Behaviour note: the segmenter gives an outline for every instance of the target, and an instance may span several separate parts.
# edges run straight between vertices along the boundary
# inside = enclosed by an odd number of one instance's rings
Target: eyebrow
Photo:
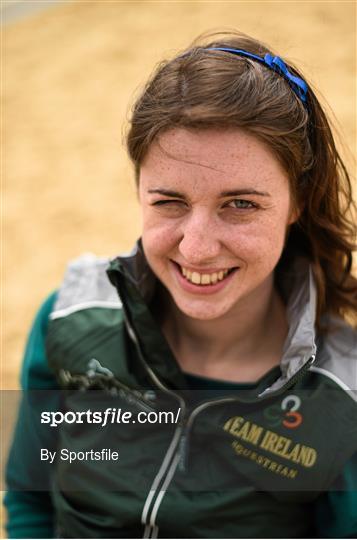
[[[270,197],[270,193],[258,191],[250,188],[243,188],[236,190],[224,191],[220,193],[219,197],[231,197],[245,195],[255,195],[267,197]],[[185,198],[184,194],[176,191],[160,188],[156,189],[149,189],[147,193],[160,194],[166,196],[180,198]]]

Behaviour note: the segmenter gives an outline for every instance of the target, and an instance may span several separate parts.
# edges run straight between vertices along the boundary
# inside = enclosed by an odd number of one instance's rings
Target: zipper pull
[[[309,367],[315,362],[316,356],[315,354],[312,354],[308,361],[309,362],[309,366],[307,367]]]

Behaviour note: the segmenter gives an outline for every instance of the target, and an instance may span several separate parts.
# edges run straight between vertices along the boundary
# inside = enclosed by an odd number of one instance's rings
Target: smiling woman
[[[43,305],[32,330],[24,364],[24,388],[66,390],[60,408],[83,416],[91,408],[114,410],[129,408],[171,413],[176,419],[168,429],[156,423],[139,429],[134,422],[114,431],[61,424],[54,442],[23,405],[8,464],[8,530],[12,537],[78,537],[176,538],[354,537],[357,533],[356,333],[347,316],[355,310],[357,283],[351,271],[354,227],[350,177],[337,151],[328,120],[311,88],[296,68],[272,53],[263,43],[238,33],[201,37],[191,47],[158,67],[134,106],[127,143],[134,165],[143,221],[142,235],[131,254],[106,260],[87,255],[70,264],[60,290]],[[37,460],[44,447],[65,448],[70,452],[99,452],[106,440],[106,448],[118,449],[120,459],[115,468],[104,462],[71,466],[59,459],[45,469]],[[43,482],[39,488],[31,473],[34,468]],[[22,453],[24,436],[32,452]],[[42,408],[51,411],[46,398]]]

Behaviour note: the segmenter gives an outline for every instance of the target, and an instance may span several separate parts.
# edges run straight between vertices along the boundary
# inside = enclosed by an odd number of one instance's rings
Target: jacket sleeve
[[[4,503],[7,510],[7,532],[9,538],[49,538],[54,536],[53,510],[50,493],[50,467],[41,463],[41,471],[34,470],[33,464],[38,460],[40,449],[50,443],[48,436],[49,430],[41,426],[32,406],[28,406],[28,395],[34,391],[41,391],[41,398],[47,399],[46,406],[53,407],[59,404],[56,379],[48,368],[45,351],[45,342],[49,315],[53,308],[57,292],[51,294],[43,304],[38,313],[32,326],[26,346],[21,376],[21,384],[23,393],[6,469],[6,477],[7,491],[4,499]],[[45,475],[40,489],[35,489],[39,474]],[[43,487],[48,484],[48,490]],[[41,402],[41,408],[45,405]]]
[[[332,489],[327,492],[318,498],[316,506],[316,525],[319,538],[357,538],[357,453],[347,462],[342,473],[336,480]]]

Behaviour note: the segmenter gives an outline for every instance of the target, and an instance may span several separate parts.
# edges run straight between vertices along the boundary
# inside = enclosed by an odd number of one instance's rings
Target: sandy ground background
[[[127,2],[102,0],[64,2],[6,25],[2,33],[2,204],[2,337],[1,362],[2,388],[16,389],[23,348],[31,321],[40,302],[59,284],[68,260],[84,252],[112,255],[129,249],[140,233],[140,214],[135,195],[132,171],[122,144],[122,134],[126,125],[130,103],[156,63],[188,44],[192,39],[205,30],[234,27],[265,40],[284,56],[296,62],[333,108],[341,132],[351,152],[355,147],[356,138],[355,39],[356,2],[301,2],[133,1]]]

